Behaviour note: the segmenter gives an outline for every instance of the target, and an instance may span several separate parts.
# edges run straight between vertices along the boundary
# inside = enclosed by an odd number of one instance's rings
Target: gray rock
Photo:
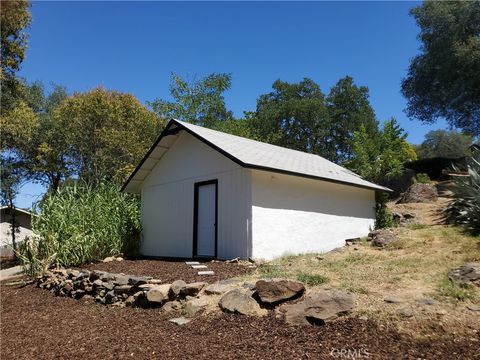
[[[172,297],[179,297],[182,289],[187,285],[185,281],[181,280],[175,280],[171,285],[170,289]]]
[[[203,289],[206,284],[205,282],[197,282],[193,283],[187,284],[185,286],[181,287],[179,291],[179,295],[182,297],[191,296],[195,296]]]
[[[233,289],[235,285],[227,283],[222,283],[218,282],[220,283],[216,283],[206,286],[204,292],[208,295],[221,295]]]
[[[115,276],[115,278],[113,282],[116,285],[125,285],[129,284],[129,277],[124,275],[117,275],[119,276]]]
[[[388,303],[396,304],[397,303],[404,303],[405,301],[405,299],[395,295],[388,295],[384,297],[384,301]]]
[[[170,284],[164,284],[162,285],[158,285],[155,287],[147,291],[146,296],[148,301],[153,304],[156,305],[161,305],[168,301],[169,299]]]
[[[430,298],[420,298],[422,299],[417,299],[417,302],[421,303],[421,304],[433,306],[431,305],[437,305],[438,303],[439,302],[435,300]]]
[[[182,304],[178,301],[170,301],[166,303],[165,303],[162,308],[162,311],[166,312],[170,312],[179,310],[182,308]]]
[[[219,305],[222,310],[227,312],[253,316],[263,316],[267,314],[267,312],[265,309],[261,309],[259,305],[252,297],[253,292],[246,289],[238,288],[229,291],[223,295],[219,302]]]
[[[124,294],[129,292],[132,288],[132,286],[130,285],[118,285],[120,286],[115,286],[114,291],[117,294]]]
[[[130,276],[128,282],[129,285],[138,286],[143,284],[147,284],[152,278],[151,277],[143,276]]]
[[[374,230],[368,234],[368,238],[371,242],[372,246],[381,247],[383,247],[391,243],[397,239],[397,237],[393,231],[388,229],[382,229],[378,230]]]
[[[125,301],[125,305],[128,306],[133,306],[135,304],[135,300],[134,296],[130,295],[132,296],[128,296]]]
[[[467,309],[468,309],[475,312],[480,312],[480,306],[478,305],[473,304],[469,304],[468,306],[467,304]]]
[[[199,298],[195,298],[191,299],[186,302],[183,311],[186,317],[192,317],[205,310],[205,309],[209,304],[209,300],[205,297],[201,297]]]
[[[311,293],[303,300],[295,304],[286,304],[281,307],[281,311],[285,313],[285,321],[290,324],[323,324],[336,318],[341,314],[347,313],[353,309],[354,305],[354,297],[352,294],[341,291],[319,291],[321,292]]]
[[[466,263],[459,267],[452,269],[448,274],[450,280],[458,284],[462,285],[471,284],[480,287],[480,262],[473,262],[471,263]]]
[[[403,308],[398,311],[398,312],[401,316],[409,318],[414,316],[413,311],[411,309],[407,308]]]
[[[415,183],[410,186],[402,195],[398,202],[399,204],[404,203],[422,203],[433,202],[437,201],[438,197],[438,193],[434,185],[421,183]]]
[[[168,320],[171,322],[181,326],[186,324],[190,322],[192,320],[187,319],[183,317],[178,317],[180,318],[175,318]]]
[[[296,298],[302,295],[305,290],[304,286],[301,282],[283,279],[274,279],[272,280],[261,280],[257,281],[255,285],[256,293],[262,302],[271,305],[279,303],[288,300]]]

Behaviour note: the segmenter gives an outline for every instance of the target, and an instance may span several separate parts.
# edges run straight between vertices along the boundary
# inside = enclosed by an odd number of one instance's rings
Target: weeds
[[[321,285],[326,283],[329,282],[329,278],[326,277],[322,275],[305,273],[301,273],[297,274],[297,280],[302,282],[308,285],[314,286],[317,285]]]
[[[435,297],[440,300],[444,300],[456,302],[459,301],[465,301],[469,300],[472,301],[476,300],[478,296],[473,286],[469,284],[460,285],[451,281],[446,275],[440,282],[436,291]]]

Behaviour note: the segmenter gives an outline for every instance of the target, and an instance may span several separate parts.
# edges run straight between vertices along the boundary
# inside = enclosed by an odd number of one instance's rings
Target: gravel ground
[[[103,263],[90,264],[80,267],[84,269],[108,271],[114,273],[123,273],[129,275],[137,275],[150,276],[161,280],[165,283],[169,283],[178,280],[183,280],[187,282],[204,281],[211,283],[233,277],[247,274],[255,270],[243,264],[220,262],[206,262],[202,264],[207,265],[208,269],[194,269],[187,265],[184,261],[148,260],[125,260],[123,261],[115,261]],[[215,275],[207,275],[199,276],[197,273],[204,270],[213,270]]]
[[[390,326],[378,326],[375,322],[354,318],[346,318],[321,327],[305,326],[288,326],[271,314],[265,318],[254,318],[227,314],[202,316],[181,327],[169,322],[165,314],[158,309],[142,310],[138,309],[107,307],[86,301],[52,296],[50,292],[29,285],[22,288],[1,284],[1,339],[0,356],[2,360],[13,359],[118,359],[126,358],[147,359],[342,359],[341,351],[358,354],[355,358],[384,359],[480,359],[479,338],[471,339],[448,337],[438,339],[420,340],[400,335]]]

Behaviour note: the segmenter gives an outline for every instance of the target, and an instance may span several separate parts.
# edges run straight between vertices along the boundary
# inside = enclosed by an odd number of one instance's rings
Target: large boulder
[[[260,280],[256,282],[255,287],[256,293],[261,301],[262,302],[267,304],[272,305],[288,300],[296,298],[301,296],[305,290],[304,286],[301,282],[283,279],[275,279],[271,280]]]
[[[263,316],[267,314],[267,310],[260,308],[259,304],[252,298],[253,291],[246,289],[241,288],[237,288],[229,291],[222,296],[219,302],[219,306],[223,311],[227,312],[253,316]]]
[[[383,247],[389,244],[397,239],[396,235],[392,230],[388,229],[382,229],[378,230],[375,230],[369,233],[368,236],[368,240],[371,241],[372,246],[381,247]]]
[[[429,184],[419,183],[415,183],[408,188],[402,195],[400,199],[396,202],[400,204],[403,203],[420,203],[433,202],[437,201],[438,197],[438,193],[434,185]]]
[[[286,322],[290,324],[316,324],[321,325],[338,317],[338,315],[346,313],[352,310],[354,306],[354,297],[352,294],[341,291],[321,291],[319,292],[311,293],[302,301],[295,304],[285,304],[279,310],[284,313]]]
[[[473,263],[467,263],[459,267],[452,269],[448,274],[450,280],[458,284],[473,284],[480,287],[480,263],[476,262],[477,263],[471,262]]]

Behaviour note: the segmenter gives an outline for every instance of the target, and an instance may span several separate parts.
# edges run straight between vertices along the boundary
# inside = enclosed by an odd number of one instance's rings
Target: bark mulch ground
[[[251,318],[239,315],[218,315],[202,316],[183,326],[179,326],[167,321],[167,316],[158,309],[141,310],[137,309],[108,307],[81,300],[53,296],[50,292],[31,285],[21,288],[1,284],[1,339],[0,356],[2,360],[13,359],[178,359],[343,359],[347,358],[392,359],[475,359],[480,357],[479,340],[449,337],[440,339],[423,341],[401,335],[389,327],[382,327],[371,321],[363,321],[357,318],[339,320],[321,327],[303,326],[289,326],[271,315],[265,318]],[[341,356],[342,348],[345,354],[358,354],[355,356]]]
[[[100,270],[115,273],[123,273],[128,275],[151,276],[165,283],[169,283],[178,280],[183,280],[186,282],[205,281],[209,283],[247,274],[255,270],[242,264],[221,262],[205,262],[201,264],[207,265],[208,269],[194,269],[184,263],[186,261],[148,260],[125,260],[123,261],[115,261],[104,263],[95,263],[82,266],[83,269],[96,270]],[[206,275],[200,276],[197,271],[210,270],[215,271],[215,275]]]

